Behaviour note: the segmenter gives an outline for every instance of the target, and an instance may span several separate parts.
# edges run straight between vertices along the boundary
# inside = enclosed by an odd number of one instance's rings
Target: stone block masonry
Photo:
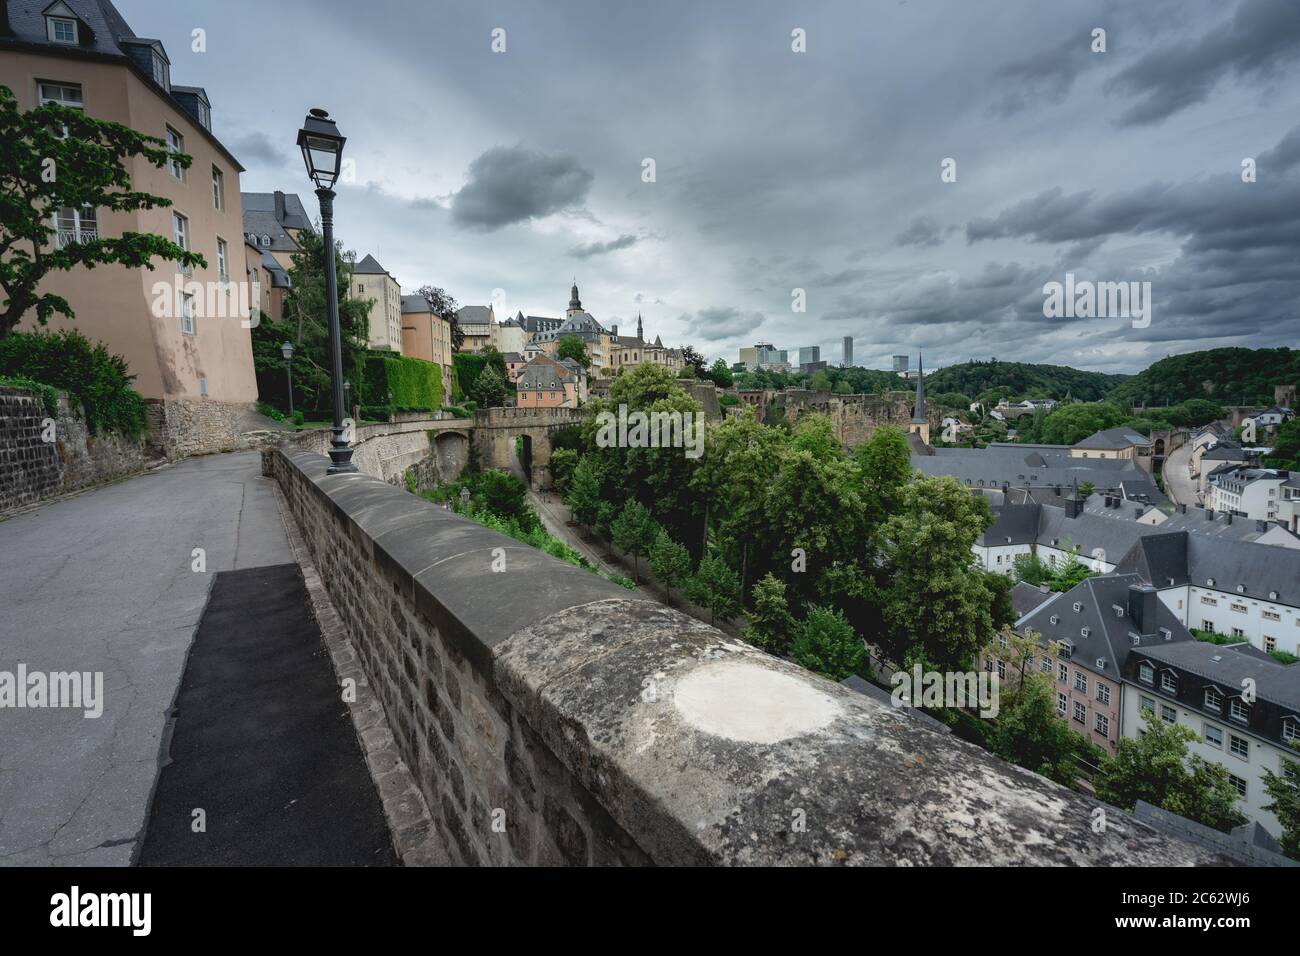
[[[28,506],[47,498],[139,472],[146,466],[142,442],[115,435],[93,435],[67,395],[59,393],[57,414],[54,418],[53,441],[46,441],[45,420],[49,417],[39,394],[7,386],[0,386],[0,515]]]
[[[263,472],[276,480],[366,674],[361,693],[373,695],[455,861],[467,865],[737,865],[752,864],[897,865],[1195,865],[1227,862],[1206,851],[1164,836],[1113,808],[1104,808],[1104,825],[1098,827],[1097,803],[883,705],[761,652],[661,604],[631,597],[621,588],[364,474],[328,476],[325,457],[303,450],[274,448],[263,451]]]

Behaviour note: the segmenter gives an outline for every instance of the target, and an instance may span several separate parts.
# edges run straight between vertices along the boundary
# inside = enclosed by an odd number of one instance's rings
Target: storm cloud
[[[491,230],[545,216],[580,205],[586,198],[595,175],[581,166],[576,157],[562,154],[550,155],[517,146],[492,148],[477,157],[470,166],[468,183],[452,197],[451,206],[453,220],[462,226]]]

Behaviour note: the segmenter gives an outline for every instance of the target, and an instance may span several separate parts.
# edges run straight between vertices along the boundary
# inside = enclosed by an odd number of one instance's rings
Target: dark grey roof
[[[1142,447],[1147,447],[1151,445],[1150,439],[1127,427],[1122,426],[1099,431],[1077,443],[1072,447],[1086,449],[1111,450],[1119,450],[1134,445]]]
[[[857,675],[851,675],[840,682],[844,686],[891,708],[895,707],[890,692],[868,681]],[[916,708],[910,707],[895,708],[902,710],[912,718],[933,729],[943,733],[951,733],[950,729],[947,725]]]
[[[272,288],[290,288],[291,282],[289,274],[269,252],[263,250],[260,255],[261,266],[266,269],[271,276],[272,282]]]
[[[1037,539],[1040,513],[1040,506],[1033,504],[1004,504],[990,504],[990,510],[994,517],[994,523],[983,532],[977,541],[979,545],[986,547],[1031,544]]]
[[[597,338],[602,334],[607,334],[601,325],[589,313],[579,312],[569,317],[557,328],[547,331],[540,331],[537,335],[538,340],[543,341],[557,340],[566,336],[573,335],[584,341],[589,341]]]
[[[1037,540],[1038,545],[1066,550],[1067,541],[1072,544],[1085,562],[1100,548],[1107,563],[1116,564],[1140,538],[1158,532],[1156,526],[1104,517],[1086,511],[1071,519],[1065,509],[1043,505],[1040,512]]]
[[[558,362],[547,359],[535,359],[520,370],[516,386],[521,389],[559,389],[566,383],[574,380],[573,373]]]
[[[519,312],[515,320],[521,322],[525,331],[531,334],[556,328],[563,324],[564,320],[560,318],[530,315],[526,316]]]
[[[462,326],[471,325],[488,325],[492,316],[491,308],[487,306],[466,305],[458,309],[457,314],[458,319]]]
[[[281,192],[284,199],[284,218],[280,222],[286,228],[305,230],[312,228],[312,222],[298,194]],[[275,214],[276,193],[272,192],[241,192],[241,204],[244,212],[254,211]]]
[[[1022,618],[1046,602],[1053,598],[1054,593],[1045,586],[1035,586],[1019,580],[1010,590],[1010,599],[1017,619]]]
[[[378,274],[389,275],[388,271],[380,265],[373,255],[368,254],[362,259],[356,263],[352,270],[354,274]]]
[[[403,314],[420,313],[432,313],[433,309],[428,300],[422,296],[417,294],[401,296],[401,310]]]
[[[1031,629],[1041,635],[1041,642],[1068,641],[1072,648],[1069,658],[1088,669],[1117,681],[1121,680],[1121,671],[1130,651],[1136,648],[1147,650],[1155,646],[1167,647],[1183,643],[1198,643],[1162,601],[1155,599],[1156,615],[1155,627],[1146,626],[1136,645],[1133,640],[1134,622],[1129,611],[1129,586],[1145,583],[1137,573],[1116,573],[1089,578],[1034,610],[1016,622],[1017,630]],[[1166,639],[1159,628],[1166,629],[1170,636]],[[1115,608],[1124,608],[1122,616]]]
[[[1202,460],[1241,462],[1248,461],[1252,456],[1245,451],[1243,447],[1233,442],[1222,441],[1202,454]]]
[[[1129,481],[1134,494],[1145,494],[1153,501],[1164,500],[1153,480],[1133,461],[1126,459],[1077,458],[1070,455],[1068,446],[1053,446],[994,443],[982,449],[954,448],[937,448],[934,455],[914,458],[911,465],[929,476],[951,475],[972,487],[999,487],[1004,483],[1013,488],[1070,487],[1075,483],[1092,482],[1096,490],[1120,490],[1122,482]]]
[[[1209,581],[1213,579],[1215,589],[1257,600],[1267,600],[1300,608],[1300,549],[1224,539],[1183,531],[1149,534],[1118,562],[1117,570],[1134,570],[1161,589],[1189,583],[1197,587],[1210,587]],[[1246,589],[1238,593],[1239,584]]]
[[[1300,862],[1291,860],[1283,855],[1278,841],[1258,822],[1249,822],[1226,833],[1155,806],[1143,800],[1138,800],[1133,811],[1134,817],[1160,831],[1213,851],[1218,851],[1246,865],[1291,867],[1300,866]]]
[[[40,48],[40,52],[57,55],[119,61],[130,66],[148,86],[193,120],[196,127],[241,173],[245,169],[208,128],[197,120],[180,98],[157,84],[147,66],[132,56],[132,51],[145,44],[158,51],[170,62],[160,41],[137,36],[110,0],[60,0],[81,23],[80,44],[76,46],[52,43],[48,38],[44,12],[55,4],[48,0],[5,0],[9,23],[9,36],[0,36],[0,47]],[[199,88],[172,86],[173,90],[191,94]]]
[[[1295,715],[1300,715],[1300,663],[1284,665],[1267,655],[1251,653],[1252,648],[1248,643],[1228,646],[1194,640],[1139,648],[1145,656],[1205,679],[1220,687],[1242,688],[1246,679],[1254,680],[1257,699],[1278,704]]]

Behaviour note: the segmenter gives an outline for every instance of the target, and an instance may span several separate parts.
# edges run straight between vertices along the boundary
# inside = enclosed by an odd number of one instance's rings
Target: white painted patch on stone
[[[685,721],[697,729],[716,736],[743,742],[769,744],[821,729],[837,717],[842,710],[831,698],[796,677],[760,665],[749,659],[712,661],[699,667],[679,681],[673,695],[674,704]]]

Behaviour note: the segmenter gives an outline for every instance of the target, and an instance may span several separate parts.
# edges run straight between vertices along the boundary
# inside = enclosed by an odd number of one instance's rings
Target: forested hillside
[[[1077,401],[1098,401],[1126,380],[1129,376],[1084,371],[1062,366],[990,360],[974,361],[941,368],[926,377],[927,392],[935,395],[956,394],[967,396],[972,400],[1042,398],[1062,399],[1068,394]]]
[[[1273,403],[1273,385],[1300,383],[1300,352],[1286,347],[1268,349],[1222,348],[1171,356],[1155,363],[1146,370],[1115,387],[1107,397],[1112,400],[1128,404],[1154,404],[1177,403],[1196,398],[1207,399],[1226,405],[1267,405]]]

